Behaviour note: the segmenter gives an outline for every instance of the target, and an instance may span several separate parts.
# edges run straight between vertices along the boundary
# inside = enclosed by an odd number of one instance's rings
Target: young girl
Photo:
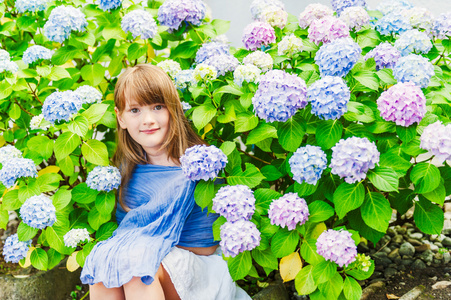
[[[118,197],[119,203],[116,214],[119,225],[111,238],[96,245],[87,258],[81,276],[82,282],[90,284],[90,299],[182,299],[204,300],[213,299],[251,299],[248,295],[234,284],[228,271],[226,262],[216,252],[218,243],[213,240],[212,224],[218,216],[203,211],[195,204],[194,197],[195,182],[186,179],[180,167],[179,159],[186,149],[194,145],[204,143],[194,132],[185,117],[175,86],[166,73],[156,66],[148,65],[138,65],[126,70],[118,80],[115,90],[115,107],[118,123],[118,146],[114,162],[121,168],[122,182]]]

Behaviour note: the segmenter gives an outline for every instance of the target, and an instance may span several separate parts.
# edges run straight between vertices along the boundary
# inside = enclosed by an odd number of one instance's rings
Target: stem
[[[27,84],[30,89],[30,90],[35,98],[36,98],[41,105],[43,104],[42,101],[41,101],[36,93],[36,90],[33,90],[28,82],[27,83]]]
[[[200,36],[199,34],[193,25],[189,22],[187,22],[192,28],[194,32],[195,32],[198,37],[202,42],[203,44],[205,42]]]
[[[18,105],[20,109],[28,114],[28,115],[33,116],[34,116],[33,114],[28,111],[24,108],[22,106],[16,99],[15,100],[14,102]]]
[[[81,298],[79,299],[81,300],[85,299],[89,294],[89,290],[88,290],[85,295]]]

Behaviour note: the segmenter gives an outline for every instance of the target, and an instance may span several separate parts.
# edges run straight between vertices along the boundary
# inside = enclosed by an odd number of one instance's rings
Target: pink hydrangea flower
[[[327,17],[313,21],[310,26],[308,30],[308,38],[313,42],[318,45],[322,42],[325,43],[335,40],[339,38],[349,37],[349,29],[347,25],[341,20],[335,17],[331,16],[325,16]]]
[[[274,29],[267,23],[262,22],[258,21],[255,21],[246,26],[244,30],[242,40],[244,44],[246,49],[251,50],[256,50],[260,48],[264,45],[265,46],[275,42],[276,38]]]

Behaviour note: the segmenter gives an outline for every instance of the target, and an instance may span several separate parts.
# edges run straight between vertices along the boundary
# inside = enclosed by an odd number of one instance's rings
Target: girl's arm
[[[213,254],[216,250],[218,246],[218,245],[207,247],[185,247],[177,245],[177,247],[190,251],[197,255],[205,255],[205,256]]]

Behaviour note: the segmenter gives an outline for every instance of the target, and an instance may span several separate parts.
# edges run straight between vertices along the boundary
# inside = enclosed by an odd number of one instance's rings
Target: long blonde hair
[[[168,157],[179,164],[180,158],[186,149],[197,144],[204,144],[205,142],[194,132],[184,114],[177,90],[169,76],[159,67],[148,64],[139,64],[126,70],[119,78],[115,87],[114,97],[116,106],[120,115],[124,111],[128,98],[132,98],[141,106],[159,103],[164,104],[168,110],[169,114],[169,129],[165,140],[160,149],[167,148]],[[117,128],[118,136],[118,144],[116,152],[113,159],[116,165],[120,168],[122,177],[119,192],[119,203],[126,212],[130,210],[124,202],[123,195],[123,190],[126,186],[131,178],[133,170],[137,164],[144,164],[148,163],[142,146],[135,141],[130,135],[126,129],[122,129],[118,124]]]

